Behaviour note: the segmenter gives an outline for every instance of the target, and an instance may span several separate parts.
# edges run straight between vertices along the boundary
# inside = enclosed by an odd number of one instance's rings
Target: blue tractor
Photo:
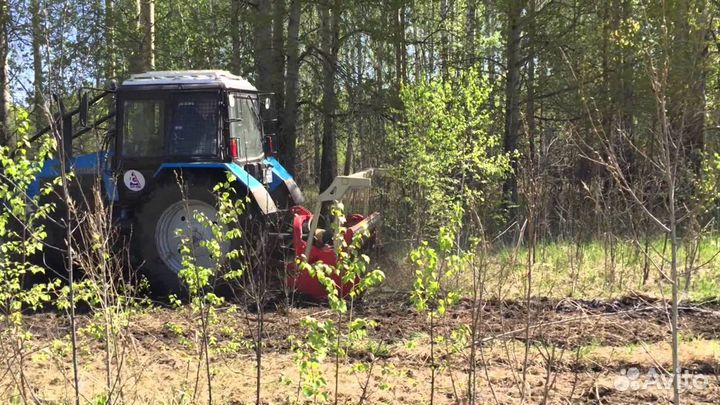
[[[57,178],[63,165],[75,173],[74,192],[81,193],[101,180],[103,198],[113,204],[113,219],[128,237],[135,263],[148,279],[153,290],[160,295],[177,293],[181,289],[178,275],[182,260],[176,229],[189,229],[192,240],[196,244],[211,237],[210,230],[202,226],[188,212],[201,212],[211,219],[217,214],[214,186],[232,175],[237,198],[249,198],[246,216],[262,220],[292,215],[291,207],[302,205],[304,198],[293,178],[274,156],[271,136],[264,133],[262,111],[268,108],[270,101],[245,79],[225,71],[159,71],[133,75],[119,86],[114,86],[91,98],[85,93],[77,110],[61,112],[58,117],[65,166],[58,160],[47,160],[29,194],[37,193],[42,183]],[[73,140],[108,122],[103,150],[73,157]],[[115,110],[90,125],[87,121],[89,107],[107,101],[109,97]],[[182,194],[178,182],[186,185]]]

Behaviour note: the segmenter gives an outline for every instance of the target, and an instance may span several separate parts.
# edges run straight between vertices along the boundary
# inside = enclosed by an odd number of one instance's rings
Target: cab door
[[[154,173],[166,158],[167,127],[169,123],[168,104],[168,97],[158,92],[135,92],[120,95],[118,103],[118,120],[117,124],[118,132],[115,161],[117,180],[117,189],[121,201],[135,200],[148,193],[154,186]]]

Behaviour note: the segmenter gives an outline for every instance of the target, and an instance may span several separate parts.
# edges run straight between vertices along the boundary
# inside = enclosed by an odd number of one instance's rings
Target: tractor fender
[[[101,176],[102,184],[105,195],[108,201],[118,201],[116,182],[109,167],[109,161],[112,155],[111,153],[103,152],[97,152],[88,154],[75,156],[71,159],[69,169],[73,171],[77,176]],[[51,181],[60,175],[60,162],[56,159],[48,159],[43,162],[43,166],[33,182],[29,186],[27,192],[28,197],[32,198],[40,194],[41,183]]]
[[[165,170],[184,169],[194,169],[198,170],[211,169],[221,170],[230,173],[242,184],[246,187],[256,204],[263,214],[267,215],[277,212],[277,208],[267,189],[258,180],[236,163],[220,163],[198,162],[185,162],[181,163],[165,163],[160,166],[154,174],[156,178]]]
[[[273,179],[269,186],[270,191],[272,192],[282,185],[285,185],[295,205],[300,205],[304,203],[304,197],[299,187],[292,176],[280,162],[274,157],[270,156],[265,158],[263,162],[267,165],[272,168]]]

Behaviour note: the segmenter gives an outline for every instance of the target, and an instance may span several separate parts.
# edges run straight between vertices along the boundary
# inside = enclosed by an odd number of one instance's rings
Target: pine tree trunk
[[[285,83],[285,108],[281,133],[280,156],[281,161],[289,172],[294,174],[296,169],[296,150],[298,107],[299,54],[299,32],[301,12],[301,0],[290,0],[288,20],[287,47],[287,61]]]

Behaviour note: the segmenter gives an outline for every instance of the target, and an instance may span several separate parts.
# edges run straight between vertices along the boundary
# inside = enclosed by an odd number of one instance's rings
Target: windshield
[[[261,157],[263,154],[261,124],[259,114],[257,99],[253,98],[249,95],[231,94],[229,100],[230,137],[238,140],[239,154],[240,158],[246,160]]]
[[[170,143],[169,152],[171,156],[195,156],[216,155],[217,149],[219,116],[218,111],[218,97],[216,93],[199,93],[195,94],[182,94],[176,98],[172,109],[173,113],[170,128]]]
[[[162,157],[214,156],[218,153],[219,132],[220,124],[219,96],[218,92],[179,92],[162,95],[165,97],[128,99],[123,102],[123,121],[122,156],[132,158]]]

